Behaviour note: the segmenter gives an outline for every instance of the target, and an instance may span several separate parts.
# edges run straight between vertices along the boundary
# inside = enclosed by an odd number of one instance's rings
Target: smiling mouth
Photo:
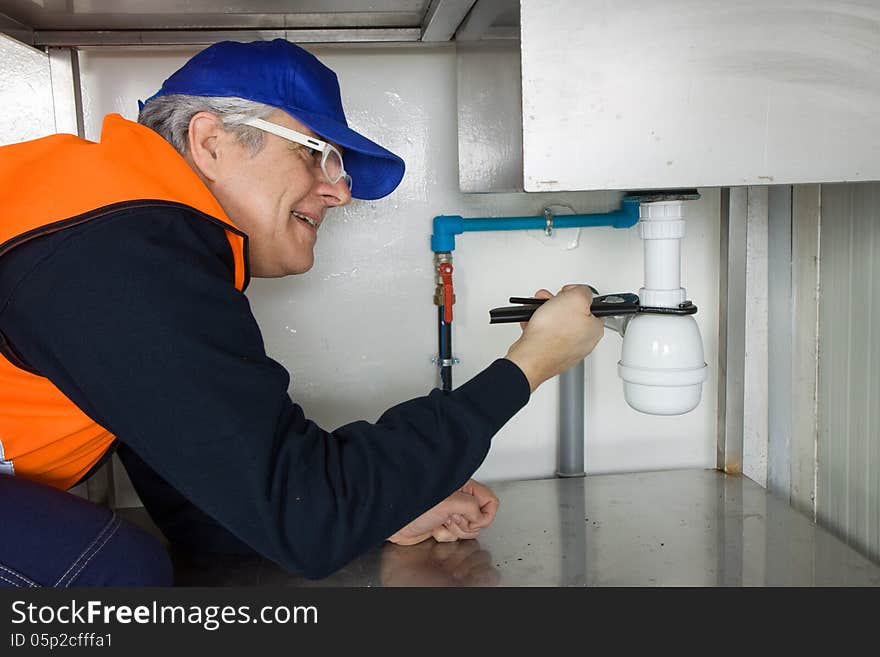
[[[319,224],[309,217],[305,215],[299,213],[295,211],[291,211],[292,215],[305,222],[311,226],[317,231]]]

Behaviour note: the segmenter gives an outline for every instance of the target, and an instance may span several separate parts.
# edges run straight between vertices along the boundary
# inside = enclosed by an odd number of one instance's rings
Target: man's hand
[[[565,285],[555,297],[547,290],[539,290],[534,297],[549,299],[535,311],[528,323],[522,324],[523,334],[510,348],[506,357],[520,367],[528,380],[532,392],[545,381],[569,369],[589,354],[604,335],[604,323],[589,312],[592,296],[590,289],[584,285]]]
[[[463,539],[475,538],[480,530],[492,523],[498,508],[499,500],[489,488],[471,479],[463,487],[392,535],[388,540],[399,545],[412,545],[423,541],[433,536],[438,542],[447,542]]]
[[[479,531],[489,526],[494,519],[499,505],[499,499],[488,487],[470,478],[459,491],[473,496],[479,505],[481,512],[481,520],[478,524],[467,523],[465,519],[457,514],[447,520],[442,526],[438,527],[431,533],[437,542],[450,542],[459,539],[472,539],[477,537]]]

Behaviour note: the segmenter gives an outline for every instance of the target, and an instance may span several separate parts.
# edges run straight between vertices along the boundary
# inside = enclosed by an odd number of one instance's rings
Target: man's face
[[[253,155],[247,146],[238,142],[233,133],[220,131],[215,138],[211,181],[207,184],[231,220],[248,235],[251,274],[256,277],[275,277],[306,272],[312,267],[317,233],[329,208],[347,205],[352,199],[344,179],[332,185],[325,178],[320,167],[320,155],[316,158],[311,150],[270,133],[263,133],[264,147],[259,153]],[[293,117],[279,110],[269,116],[267,120],[314,137],[321,138]],[[310,217],[314,225],[295,215]]]

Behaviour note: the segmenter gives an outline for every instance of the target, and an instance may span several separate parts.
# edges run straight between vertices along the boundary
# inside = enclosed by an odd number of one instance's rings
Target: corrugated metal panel
[[[875,277],[875,261],[880,255],[880,183],[822,185],[819,345],[819,432],[817,509],[819,519],[849,543],[876,559],[880,558],[880,406],[876,403],[880,390],[880,284]]]

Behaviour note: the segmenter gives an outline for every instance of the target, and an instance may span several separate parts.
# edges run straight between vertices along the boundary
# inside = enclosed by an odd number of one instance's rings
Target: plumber
[[[0,584],[10,586],[166,585],[172,583],[171,561],[159,541],[105,509],[65,491],[88,478],[115,451],[149,513],[176,551],[258,554],[307,577],[323,578],[387,539],[399,545],[472,538],[492,522],[499,501],[489,489],[470,479],[488,452],[493,435],[524,405],[537,386],[583,359],[602,337],[602,323],[589,314],[590,292],[581,285],[566,286],[540,308],[507,353],[453,392],[436,391],[389,408],[375,423],[356,421],[329,432],[312,422],[288,394],[289,372],[268,356],[244,291],[251,277],[279,277],[308,271],[313,266],[315,240],[328,211],[358,199],[377,199],[392,193],[405,174],[402,159],[348,127],[335,74],[310,54],[285,40],[248,43],[220,42],[194,56],[142,105],[137,124],[114,114],[105,117],[99,144],[62,134],[0,148]]]

